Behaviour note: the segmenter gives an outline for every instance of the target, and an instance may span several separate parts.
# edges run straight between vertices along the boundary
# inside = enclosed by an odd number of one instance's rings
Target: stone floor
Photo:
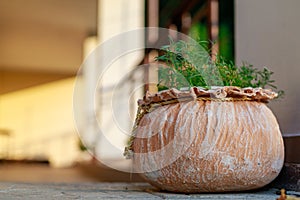
[[[82,163],[69,168],[56,169],[51,167],[46,163],[3,162],[0,162],[0,200],[13,199],[24,199],[37,200],[41,199],[45,200],[52,199],[241,199],[247,199],[252,200],[267,199],[274,200],[279,197],[278,193],[279,189],[269,188],[265,188],[261,190],[239,193],[207,194],[178,194],[159,191],[147,183],[136,174],[129,174],[124,172],[120,172],[95,163]],[[300,192],[287,191],[291,194],[300,196]]]
[[[105,182],[99,183],[46,183],[42,184],[36,183],[27,183],[5,182],[0,182],[0,200],[12,199],[16,200],[21,199],[39,200],[41,199],[45,200],[60,199],[122,199],[217,199],[222,199],[241,200],[245,199],[250,200],[275,200],[280,196],[276,194],[276,189],[271,189],[252,192],[238,193],[210,194],[180,194],[161,192],[146,183],[109,183]]]

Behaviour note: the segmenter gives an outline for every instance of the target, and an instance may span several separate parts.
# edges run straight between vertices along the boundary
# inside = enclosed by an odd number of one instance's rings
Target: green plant
[[[250,64],[244,63],[240,66],[235,65],[234,62],[226,59],[220,55],[216,55],[214,60],[211,59],[209,50],[207,47],[208,42],[202,41],[196,43],[194,42],[186,42],[181,40],[177,42],[171,40],[170,45],[163,46],[161,49],[161,55],[155,58],[157,61],[165,63],[168,67],[163,66],[159,67],[158,76],[159,81],[158,86],[159,90],[171,88],[193,87],[194,86],[208,88],[211,86],[237,86],[242,88],[249,87],[258,88],[256,87],[278,89],[274,84],[275,81],[271,79],[273,72],[265,67],[262,69],[255,68]],[[278,91],[281,96],[283,91]]]

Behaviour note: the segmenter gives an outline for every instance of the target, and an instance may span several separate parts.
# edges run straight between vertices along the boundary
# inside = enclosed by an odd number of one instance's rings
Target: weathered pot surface
[[[198,88],[193,88],[189,91],[168,90],[152,95],[147,94],[144,99],[139,101],[140,111],[133,134],[132,142],[126,152],[132,156],[136,172],[141,172],[143,177],[153,185],[163,190],[188,193],[236,191],[255,189],[270,183],[279,173],[282,167],[284,159],[284,150],[283,141],[277,121],[271,110],[264,103],[275,97],[276,93],[266,89],[254,88],[223,87],[209,90]]]

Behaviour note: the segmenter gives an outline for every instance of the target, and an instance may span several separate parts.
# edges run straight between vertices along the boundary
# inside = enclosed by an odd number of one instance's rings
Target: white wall
[[[112,51],[121,53],[130,41],[113,42],[104,49],[105,44],[113,37],[124,32],[140,28],[144,26],[144,1],[138,0],[130,0],[126,1],[114,0],[100,0],[98,4],[98,43],[100,46],[93,52],[87,56],[84,63],[83,78],[82,84],[86,84],[84,87],[86,91],[84,92],[85,96],[85,112],[83,117],[85,122],[81,124],[82,127],[80,133],[85,143],[93,152],[98,158],[105,159],[124,159],[123,152],[126,143],[129,137],[128,134],[131,130],[133,122],[130,115],[131,110],[135,110],[136,106],[136,100],[131,99],[130,93],[133,86],[128,82],[122,84],[120,89],[115,88],[128,74],[132,70],[140,63],[143,57],[143,51],[138,51],[125,55],[121,55],[113,60],[109,60],[110,64],[104,64],[103,60],[107,59],[112,55]],[[139,44],[143,44],[143,35],[137,35],[135,42]],[[95,111],[97,115],[97,120],[93,116]],[[113,106],[113,99],[116,100]],[[94,89],[97,84],[96,92]],[[86,42],[85,46],[88,47]]]
[[[128,134],[131,130],[133,123],[131,120],[129,115],[131,107],[130,103],[135,104],[137,102],[129,102],[131,85],[128,82],[119,89],[113,91],[112,89],[124,79],[127,74],[137,66],[143,57],[143,51],[136,52],[130,54],[124,55],[116,60],[109,66],[100,66],[105,72],[101,78],[100,92],[99,95],[100,111],[98,123],[105,137],[112,145],[116,147],[121,151],[116,151],[111,148],[107,141],[102,138],[102,140],[97,147],[97,153],[100,157],[107,158],[124,159],[122,153],[129,137]],[[99,3],[98,34],[100,43],[104,43],[112,37],[118,34],[128,31],[143,27],[144,25],[144,2],[140,0],[130,0],[126,1],[112,0],[101,0]],[[119,49],[123,49],[123,46],[128,45],[128,41],[124,41],[113,48]],[[143,35],[137,35],[136,40],[142,43],[143,41]],[[111,103],[113,98],[118,98],[118,101],[115,106]],[[105,52],[108,54],[111,52]]]
[[[300,100],[300,88],[299,90],[300,81],[299,77],[300,73],[300,67],[299,63],[300,53],[300,25],[299,27],[300,14],[299,10],[300,6],[300,0],[235,0],[235,36],[236,62],[246,61],[253,64],[257,67],[266,66],[275,72],[274,77],[276,81],[276,85],[281,89],[285,90],[286,94],[284,98],[273,102],[269,104],[276,115],[279,121],[283,134],[300,134],[300,108],[299,104]]]

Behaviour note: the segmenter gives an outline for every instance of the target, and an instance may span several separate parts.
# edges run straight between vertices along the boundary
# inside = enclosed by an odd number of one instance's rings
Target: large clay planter
[[[247,88],[243,89],[232,87],[224,87],[209,91],[193,87],[190,91],[169,90],[152,95],[146,95],[143,100],[139,100],[139,105],[142,110],[138,116],[131,145],[127,151],[132,156],[136,172],[142,172],[142,176],[153,185],[163,190],[188,193],[236,191],[255,189],[270,183],[279,173],[282,167],[284,159],[284,148],[282,138],[277,121],[270,109],[266,106],[265,102],[275,97],[276,93],[269,90]]]

